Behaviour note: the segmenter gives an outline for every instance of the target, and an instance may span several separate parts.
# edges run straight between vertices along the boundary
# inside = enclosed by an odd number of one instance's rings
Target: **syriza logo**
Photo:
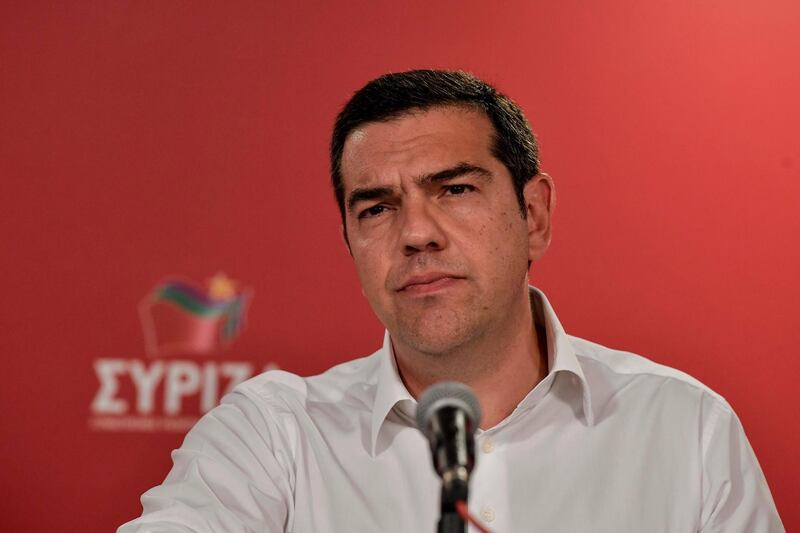
[[[183,432],[193,425],[199,416],[216,406],[222,396],[256,373],[278,367],[270,363],[258,370],[252,362],[228,360],[222,356],[244,330],[247,309],[252,297],[252,289],[244,288],[221,272],[200,285],[185,279],[173,277],[159,282],[140,302],[138,311],[143,333],[145,358],[99,358],[94,360],[94,369],[99,385],[90,407],[89,427],[101,431],[172,431]]]
[[[209,281],[207,290],[202,290],[191,283],[180,279],[167,279],[160,283],[144,298],[139,307],[147,355],[153,357],[187,354],[207,355],[226,347],[238,336],[244,324],[244,313],[251,294],[251,290],[237,291],[235,283],[223,274],[218,274]]]

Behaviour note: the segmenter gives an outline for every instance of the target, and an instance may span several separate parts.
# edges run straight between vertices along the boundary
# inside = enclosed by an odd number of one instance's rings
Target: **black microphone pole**
[[[466,483],[463,483],[463,490],[450,488],[443,485],[441,495],[441,506],[440,517],[437,529],[437,533],[466,533],[466,523],[457,511],[455,504],[459,501],[467,502],[468,495]]]

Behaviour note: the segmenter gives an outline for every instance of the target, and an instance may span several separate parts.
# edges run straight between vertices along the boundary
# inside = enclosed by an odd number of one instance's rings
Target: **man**
[[[540,259],[550,243],[555,194],[551,178],[540,172],[535,140],[519,107],[486,83],[461,72],[414,71],[377,78],[356,93],[336,120],[331,147],[332,175],[346,242],[370,305],[387,329],[383,347],[373,355],[337,366],[322,375],[305,379],[283,372],[269,372],[244,383],[196,425],[173,456],[174,467],[163,484],[143,494],[144,515],[119,531],[291,531],[295,532],[434,531],[438,511],[439,481],[431,467],[427,444],[414,424],[415,399],[430,385],[443,380],[459,380],[473,388],[485,414],[476,438],[478,457],[471,483],[470,509],[495,531],[602,532],[775,532],[784,531],[762,474],[735,414],[723,399],[687,375],[641,358],[566,335],[545,296],[526,281],[530,264]]]

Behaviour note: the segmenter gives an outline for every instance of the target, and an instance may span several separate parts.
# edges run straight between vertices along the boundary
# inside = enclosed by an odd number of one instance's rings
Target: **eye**
[[[467,192],[471,192],[475,190],[475,186],[464,184],[452,184],[444,187],[445,193],[448,195],[452,195],[457,196],[465,194]]]
[[[360,212],[358,216],[359,219],[376,217],[381,214],[386,210],[385,206],[381,204],[377,204],[366,209]]]

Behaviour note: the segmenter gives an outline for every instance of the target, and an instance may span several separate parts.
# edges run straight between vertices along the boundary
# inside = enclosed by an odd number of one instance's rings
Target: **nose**
[[[445,233],[440,225],[437,215],[432,207],[423,202],[413,201],[405,202],[400,219],[400,242],[403,253],[408,256],[421,252],[437,251],[446,247],[447,242]]]

